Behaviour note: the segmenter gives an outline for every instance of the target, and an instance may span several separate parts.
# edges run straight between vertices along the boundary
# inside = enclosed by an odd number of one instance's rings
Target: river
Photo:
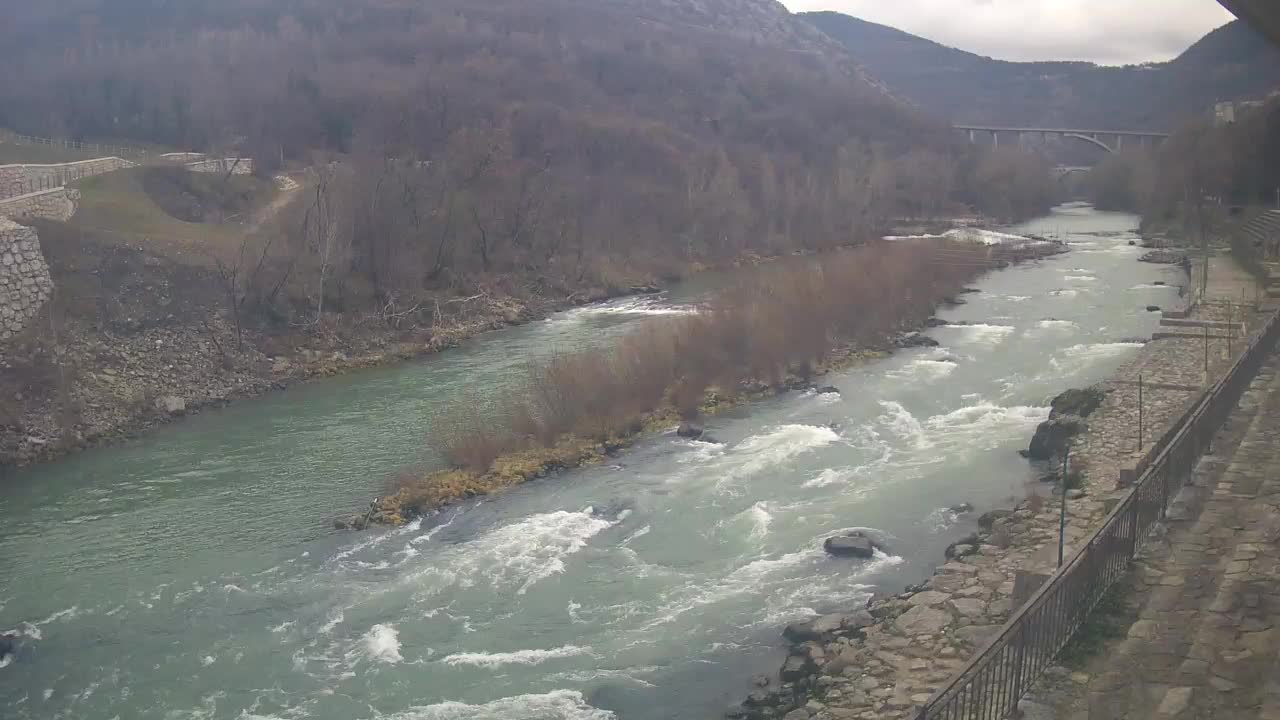
[[[0,716],[19,718],[311,718],[322,720],[635,719],[712,717],[745,694],[751,674],[777,670],[783,623],[860,602],[878,589],[896,591],[927,576],[949,542],[971,530],[976,514],[956,516],[945,508],[966,501],[983,510],[1010,504],[1036,486],[1034,470],[1019,455],[1056,392],[1101,380],[1134,353],[1159,320],[1144,307],[1175,303],[1180,270],[1137,262],[1136,217],[1066,206],[1012,231],[1062,237],[1072,245],[1068,254],[988,274],[963,305],[939,313],[957,324],[930,330],[942,347],[911,350],[825,378],[841,395],[791,393],[716,417],[707,426],[718,443],[692,442],[667,434],[645,440],[605,465],[570,472],[394,530],[351,533],[330,530],[332,516],[364,506],[395,469],[426,458],[422,440],[442,399],[463,392],[494,398],[535,354],[607,341],[648,315],[686,311],[702,288],[686,286],[665,297],[623,300],[488,334],[427,360],[318,382],[197,416],[117,447],[94,450],[5,477],[0,496],[0,626],[22,635],[17,656],[0,669]],[[859,526],[880,535],[889,551],[867,562],[828,558],[820,549],[824,536]]]

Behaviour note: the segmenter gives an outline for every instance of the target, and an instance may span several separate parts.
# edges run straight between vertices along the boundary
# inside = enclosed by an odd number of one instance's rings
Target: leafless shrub
[[[721,293],[704,312],[683,318],[656,320],[641,325],[608,349],[555,354],[529,368],[526,387],[511,394],[522,399],[491,412],[482,412],[473,398],[465,398],[445,416],[432,440],[453,465],[483,472],[500,455],[532,447],[550,447],[566,435],[598,440],[637,431],[640,417],[667,404],[685,419],[696,417],[709,387],[733,394],[743,380],[756,379],[779,387],[791,373],[808,377],[838,343],[866,345],[882,342],[889,333],[925,319],[940,300],[958,291],[970,278],[1003,259],[1002,251],[969,243],[886,243],[763,269]]]

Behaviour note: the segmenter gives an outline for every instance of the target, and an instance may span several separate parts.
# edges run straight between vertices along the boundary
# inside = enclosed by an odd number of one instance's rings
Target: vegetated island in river
[[[815,388],[813,380],[822,374],[901,347],[932,342],[918,333],[940,304],[958,304],[965,284],[989,270],[1066,251],[1065,244],[1040,238],[992,244],[936,237],[879,242],[852,249],[758,268],[694,313],[648,321],[624,336],[612,348],[555,355],[530,367],[525,387],[513,390],[504,404],[485,410],[466,397],[458,398],[432,430],[427,442],[450,466],[434,472],[404,471],[393,478],[389,495],[374,499],[365,512],[336,518],[335,527],[357,529],[377,524],[397,525],[467,498],[489,494],[557,471],[597,462],[646,434],[679,425],[681,435],[707,440],[696,419],[745,401],[796,389]]]

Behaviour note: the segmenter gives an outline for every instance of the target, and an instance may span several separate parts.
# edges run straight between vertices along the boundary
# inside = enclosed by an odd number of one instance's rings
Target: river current
[[[1138,263],[1137,217],[1066,206],[1011,231],[1061,237],[1072,252],[985,275],[963,305],[939,313],[953,324],[928,331],[942,346],[909,350],[823,379],[841,394],[790,393],[718,416],[707,424],[715,444],[655,435],[603,465],[559,475],[392,530],[352,533],[331,530],[333,516],[364,506],[396,469],[412,463],[434,464],[422,441],[443,398],[471,392],[480,403],[501,395],[532,355],[608,341],[651,314],[689,312],[700,287],[568,311],[537,323],[488,334],[427,360],[318,382],[193,417],[129,443],[18,472],[0,481],[0,627],[21,635],[17,655],[0,667],[0,716],[18,718],[417,720],[641,720],[712,717],[746,693],[751,674],[776,671],[783,650],[778,631],[787,622],[860,603],[877,590],[895,591],[928,575],[948,543],[972,530],[975,515],[946,510],[965,501],[981,511],[1007,505],[1036,488],[1037,471],[1018,455],[1057,392],[1101,380],[1133,354],[1159,321],[1145,306],[1174,304],[1182,277],[1175,268]],[[888,550],[867,561],[829,558],[820,549],[824,537],[856,527],[880,536]]]

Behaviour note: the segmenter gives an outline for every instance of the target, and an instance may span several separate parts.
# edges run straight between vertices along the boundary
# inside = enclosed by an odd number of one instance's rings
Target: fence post
[[[1229,363],[1233,355],[1233,348],[1234,326],[1233,320],[1234,316],[1234,308],[1232,302],[1228,300],[1228,315],[1227,338],[1228,360]]]
[[[1210,379],[1209,360],[1209,329],[1206,320],[1206,323],[1203,328],[1204,348],[1204,364],[1205,382],[1206,386],[1210,386],[1209,377]]]
[[[1064,450],[1060,492],[1061,492],[1059,537],[1058,550],[1057,567],[1061,568],[1064,561],[1065,530],[1066,518],[1066,513],[1067,487],[1069,480],[1069,466],[1068,461],[1070,450],[1069,443]]]
[[[1144,423],[1144,386],[1143,375],[1139,373],[1138,381],[1138,452],[1142,453],[1144,441],[1143,435]]]

